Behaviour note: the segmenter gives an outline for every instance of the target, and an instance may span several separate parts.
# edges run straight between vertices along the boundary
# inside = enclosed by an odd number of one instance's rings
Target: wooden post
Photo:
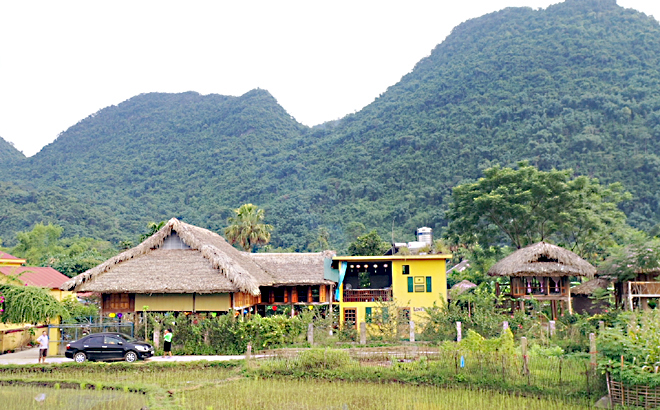
[[[597,364],[597,359],[596,340],[595,333],[590,333],[589,335],[590,347],[590,363],[592,372],[595,371]]]
[[[631,283],[632,282],[628,281],[628,293],[629,305],[630,311],[633,311],[633,302],[631,288]]]
[[[457,334],[457,342],[460,342],[462,339],[462,323],[460,322],[456,322]]]
[[[410,342],[415,342],[415,325],[413,320],[410,320],[409,324],[410,326]]]
[[[330,289],[329,298],[329,311],[330,323],[329,336],[333,336],[333,304],[334,294],[333,289],[334,285],[332,283],[329,288]]]
[[[310,323],[308,326],[307,336],[307,340],[311,347],[314,343],[314,327],[313,323]]]
[[[549,333],[550,337],[553,337],[555,333],[556,328],[556,324],[555,320],[550,320],[549,323]]]
[[[366,322],[362,321],[364,322],[360,322],[360,344],[362,345],[366,345]]]
[[[521,349],[523,360],[523,370],[524,374],[528,374],[529,372],[528,364],[527,345],[527,338],[525,337],[521,337]]]

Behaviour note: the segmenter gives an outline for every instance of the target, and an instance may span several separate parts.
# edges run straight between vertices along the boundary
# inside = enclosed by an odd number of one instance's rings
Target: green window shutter
[[[432,292],[432,277],[426,277],[426,292],[428,293]]]
[[[408,277],[408,292],[410,293],[414,292],[414,278],[412,277]]]
[[[365,319],[366,323],[371,323],[372,321],[372,308],[370,307],[366,307],[365,310]]]

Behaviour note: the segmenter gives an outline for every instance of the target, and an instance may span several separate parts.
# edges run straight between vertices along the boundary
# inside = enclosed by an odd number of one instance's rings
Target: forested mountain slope
[[[621,181],[636,197],[625,207],[631,222],[645,229],[658,222],[660,192],[657,181],[660,170],[660,30],[657,21],[638,12],[618,7],[614,1],[570,0],[544,10],[510,8],[463,23],[408,75],[360,112],[344,118],[336,128],[317,130],[314,135],[319,142],[318,175],[325,176],[329,205],[337,214],[368,215],[373,224],[388,229],[394,217],[396,224],[440,226],[443,222],[443,210],[452,187],[464,180],[481,177],[481,170],[494,164],[513,165],[524,158],[543,169],[573,168],[577,173],[600,177],[603,182]]]
[[[145,229],[146,223],[178,216],[192,223],[217,229],[222,227],[231,210],[244,202],[261,200],[266,202],[284,192],[296,191],[300,183],[295,174],[295,161],[289,160],[305,128],[288,115],[267,91],[254,90],[240,97],[229,97],[217,95],[202,96],[196,93],[139,95],[119,105],[106,108],[74,125],[36,155],[5,173],[5,177],[30,189],[44,191],[57,187],[90,209],[104,209],[108,218],[117,217],[117,226],[109,232],[105,226],[89,234],[117,241]]]
[[[6,162],[19,160],[25,158],[24,154],[18,150],[11,144],[2,138],[0,136],[0,164],[6,163]]]
[[[660,194],[656,177],[660,172],[660,27],[656,21],[636,11],[619,8],[613,0],[570,0],[543,10],[511,8],[462,23],[413,70],[364,109],[341,120],[310,129],[295,122],[267,91],[255,90],[240,97],[191,94],[143,94],[114,107],[108,107],[74,125],[40,153],[13,167],[0,167],[0,177],[27,192],[57,194],[83,209],[85,221],[70,221],[66,233],[82,232],[105,239],[119,240],[143,230],[146,222],[175,217],[220,231],[231,209],[249,201],[266,209],[267,222],[274,224],[273,245],[307,249],[318,226],[328,227],[334,245],[343,242],[342,228],[354,220],[386,233],[394,226],[398,240],[410,239],[414,228],[423,224],[439,229],[446,223],[444,213],[452,186],[480,176],[483,169],[495,164],[512,165],[524,159],[541,168],[573,168],[577,173],[600,177],[603,182],[622,182],[636,197],[625,207],[632,223],[646,229],[660,221]],[[0,237],[9,238],[18,225],[25,229],[42,214],[46,222],[63,217],[5,200],[0,205],[15,215],[11,223],[0,221]],[[88,218],[102,219],[93,225]]]

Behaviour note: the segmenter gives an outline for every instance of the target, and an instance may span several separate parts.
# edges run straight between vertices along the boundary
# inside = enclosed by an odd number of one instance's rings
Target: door
[[[103,336],[90,336],[82,342],[82,349],[86,354],[89,360],[98,360],[102,359],[102,351],[101,353],[103,342]]]
[[[118,336],[108,335],[104,337],[104,342],[102,348],[104,358],[109,359],[116,359],[123,358],[124,354],[124,345],[125,341]]]

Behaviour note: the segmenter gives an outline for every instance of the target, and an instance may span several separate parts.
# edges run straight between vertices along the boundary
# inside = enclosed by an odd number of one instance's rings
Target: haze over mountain
[[[656,176],[660,173],[660,71],[660,28],[657,21],[636,11],[619,8],[613,0],[570,0],[543,10],[511,8],[462,23],[413,70],[360,112],[310,129],[294,121],[266,90],[254,90],[238,98],[194,93],[139,95],[117,106],[108,107],[74,125],[36,155],[0,169],[8,195],[0,197],[0,237],[10,241],[14,232],[41,220],[61,223],[69,235],[79,233],[117,241],[143,232],[146,223],[175,216],[197,225],[220,231],[233,208],[250,201],[266,209],[268,222],[274,225],[273,245],[311,250],[319,226],[327,227],[336,246],[344,242],[343,228],[353,220],[387,233],[394,227],[398,239],[410,239],[414,228],[425,224],[440,230],[446,224],[444,213],[452,186],[479,177],[483,169],[496,164],[508,166],[525,159],[541,168],[575,169],[576,173],[596,176],[606,183],[621,181],[636,197],[624,206],[631,223],[646,230],[660,221],[660,195]],[[11,152],[0,143],[0,163]]]

